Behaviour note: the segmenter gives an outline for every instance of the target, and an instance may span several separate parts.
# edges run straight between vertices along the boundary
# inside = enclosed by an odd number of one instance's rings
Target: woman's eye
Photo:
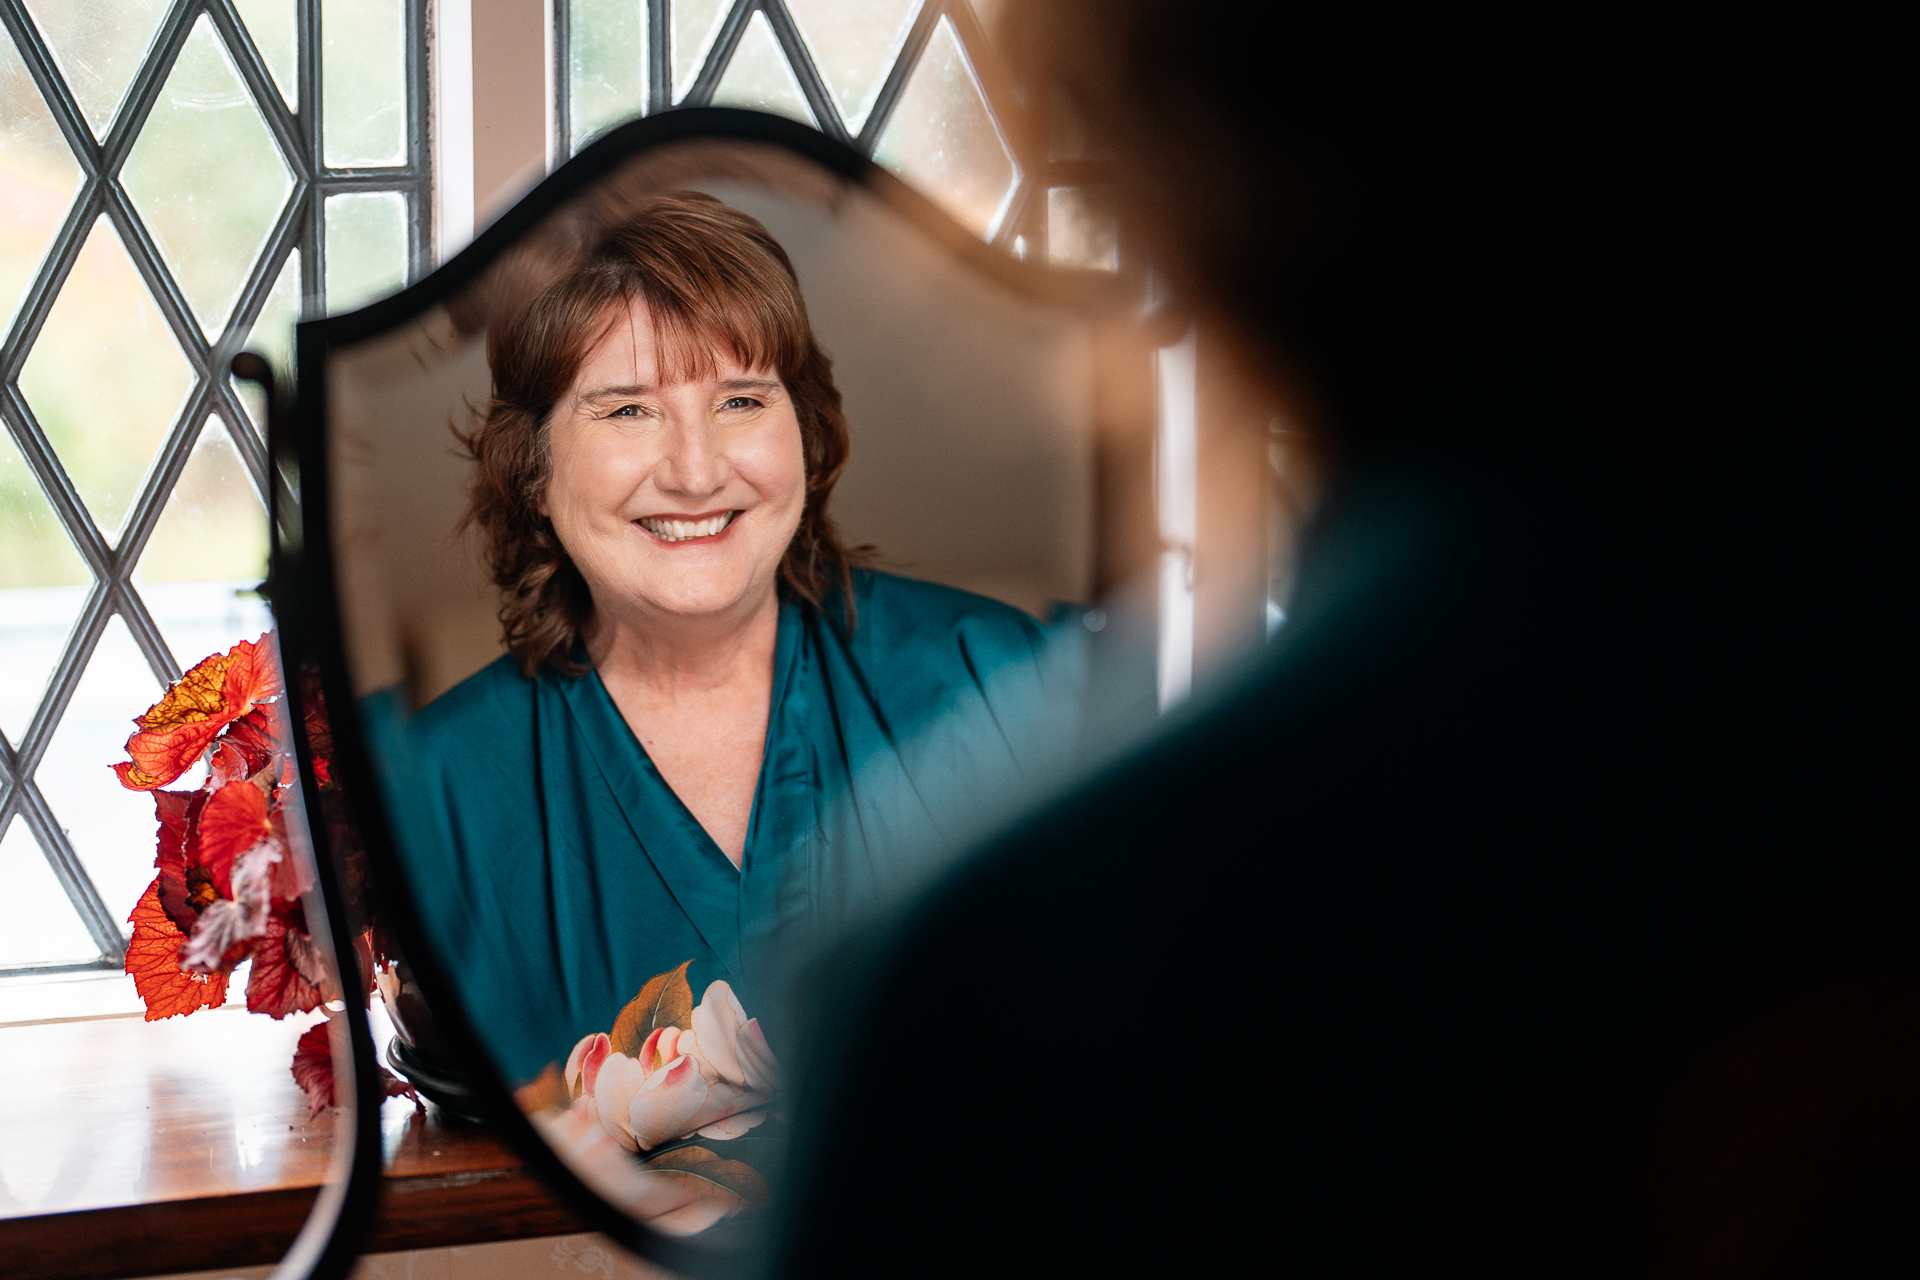
[[[615,418],[630,418],[639,416],[640,412],[639,407],[635,405],[622,405],[607,416]]]
[[[742,410],[761,407],[761,402],[753,398],[744,396],[736,396],[724,401],[721,408],[731,410]]]

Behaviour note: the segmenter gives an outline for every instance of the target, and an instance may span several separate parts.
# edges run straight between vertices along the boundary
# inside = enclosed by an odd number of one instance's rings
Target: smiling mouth
[[[726,529],[739,511],[727,511],[715,515],[686,518],[661,516],[640,518],[636,523],[659,540],[667,542],[683,542],[718,535]]]

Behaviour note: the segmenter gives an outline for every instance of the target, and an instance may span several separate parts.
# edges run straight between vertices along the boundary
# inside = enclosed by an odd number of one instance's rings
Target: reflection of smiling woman
[[[643,293],[614,292],[632,268],[622,262],[596,280],[612,297],[582,299],[601,333],[551,412],[546,436],[550,473],[536,506],[588,590],[584,635],[593,667],[660,774],[737,868],[741,864],[769,709],[778,613],[776,582],[808,504],[803,432],[796,404],[775,370],[800,372],[818,397],[826,363],[810,340],[770,351],[768,338],[795,337],[798,291],[785,288],[786,334],[745,332],[730,315],[685,316],[663,300],[658,327]],[[839,458],[846,456],[845,429],[830,391],[808,410],[813,433]],[[845,560],[823,515],[828,479],[812,508],[814,538],[797,554],[839,567]],[[752,284],[778,285],[778,263],[744,261]],[[690,319],[713,331],[688,333]]]
[[[765,999],[779,957],[902,882],[959,831],[964,807],[1029,777],[1065,726],[1041,710],[1051,702],[1040,627],[1019,611],[964,592],[854,567],[825,512],[849,448],[841,404],[785,254],[756,221],[703,195],[659,196],[490,339],[494,400],[471,444],[479,469],[471,516],[485,533],[509,654],[430,705],[407,726],[408,794],[397,793],[417,901],[509,1075],[527,1079],[612,1018],[647,979],[692,958],[693,991],[724,977],[751,1007]]]

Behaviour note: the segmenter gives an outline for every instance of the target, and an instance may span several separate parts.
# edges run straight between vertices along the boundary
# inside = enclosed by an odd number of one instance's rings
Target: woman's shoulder
[[[1040,644],[1045,633],[1041,624],[1025,611],[995,599],[947,585],[872,569],[853,570],[856,607],[856,632],[868,630],[867,640],[885,649],[901,645],[911,646],[933,641],[949,647],[957,640],[1008,645],[1026,649]]]
[[[437,697],[420,710],[407,725],[408,735],[421,745],[443,742],[457,745],[474,741],[476,735],[494,734],[519,722],[530,722],[533,715],[533,692],[536,681],[522,674],[515,657],[507,653]]]

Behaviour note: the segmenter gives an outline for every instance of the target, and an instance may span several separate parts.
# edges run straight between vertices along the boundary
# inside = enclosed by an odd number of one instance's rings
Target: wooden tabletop
[[[134,1015],[0,1026],[0,1275],[125,1277],[276,1262],[297,1234],[324,1178],[339,1112],[313,1117],[289,1070],[295,1041],[318,1015],[273,1020],[232,1006],[151,1024]],[[368,1252],[405,1250],[589,1230],[486,1131],[389,1098],[381,1112],[386,1181]]]

